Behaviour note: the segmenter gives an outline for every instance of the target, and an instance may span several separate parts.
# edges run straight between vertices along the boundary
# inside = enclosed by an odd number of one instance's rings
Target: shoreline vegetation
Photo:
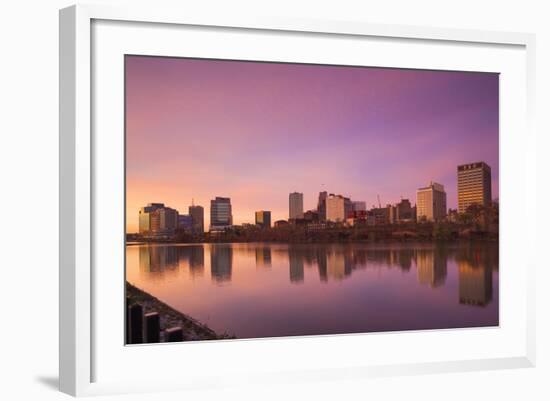
[[[254,225],[232,227],[220,232],[213,233],[207,232],[201,235],[193,235],[180,231],[169,237],[145,237],[138,234],[126,234],[127,241],[131,242],[154,243],[235,243],[258,242],[289,243],[332,243],[365,242],[371,243],[382,242],[423,242],[469,240],[477,240],[498,241],[498,224],[477,225],[448,222],[422,222],[424,223],[389,224],[370,226],[349,227],[340,225],[328,226],[321,229],[313,229],[305,225],[288,225],[281,227],[262,228]]]
[[[191,317],[174,309],[150,294],[138,288],[126,281],[126,296],[130,304],[137,303],[143,306],[145,313],[152,312],[158,312],[160,317],[160,325],[162,333],[168,328],[177,326],[182,328],[184,341],[210,340],[231,339],[237,338],[235,336],[226,333],[218,334],[206,325]]]

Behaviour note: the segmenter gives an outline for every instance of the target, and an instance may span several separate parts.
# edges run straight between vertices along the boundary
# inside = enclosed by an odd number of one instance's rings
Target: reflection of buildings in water
[[[391,254],[389,249],[369,249],[367,256],[367,259],[370,261],[380,263],[391,266],[392,265]]]
[[[175,270],[178,265],[178,255],[176,249],[170,246],[140,246],[139,251],[139,256],[140,272],[162,272],[166,270]]]
[[[300,283],[304,281],[304,258],[300,251],[296,249],[289,248],[289,269],[290,281],[293,283]]]
[[[204,276],[204,247],[201,245],[197,246],[192,246],[182,248],[184,249],[188,249],[189,255],[189,267],[191,276],[195,277],[196,276]]]
[[[380,249],[368,250],[366,257],[366,260],[391,267],[398,267],[404,271],[409,271],[412,266],[412,260],[414,256],[414,250],[411,248],[398,249],[391,248],[386,249]]]
[[[492,299],[492,276],[491,267],[487,266],[479,266],[475,267],[470,263],[466,261],[458,261],[459,277],[459,302],[462,304],[481,306],[487,305]]]
[[[317,253],[316,257],[317,261],[320,280],[324,282],[328,281],[327,268],[327,251],[325,247],[319,247],[316,252]]]
[[[230,246],[220,245],[212,245],[210,250],[211,268],[211,277],[213,281],[220,282],[230,281],[232,273],[233,250]]]
[[[368,256],[367,255],[367,251],[364,249],[355,249],[352,254],[352,264],[354,269],[357,267],[366,267],[367,263]]]
[[[203,275],[204,269],[204,250],[202,245],[198,246],[148,246],[140,246],[139,253],[139,257],[140,271],[145,272],[163,272],[168,270],[172,271],[176,270],[182,261],[187,262],[192,276],[199,275]]]
[[[351,259],[345,253],[341,252],[333,252],[328,253],[327,262],[327,276],[332,279],[341,280],[350,275],[352,270]]]
[[[266,246],[267,247],[256,247],[255,249],[256,265],[257,268],[262,267],[271,267],[271,261],[272,257],[271,252],[271,248]]]
[[[409,271],[411,268],[412,263],[412,259],[414,255],[414,253],[412,249],[398,249],[400,250],[396,250],[393,252],[397,255],[396,256],[395,260],[397,265],[404,271]]]
[[[446,279],[447,271],[447,260],[445,254],[443,253],[432,250],[423,249],[416,252],[417,279],[420,284],[426,284],[432,287],[437,287],[443,285]]]

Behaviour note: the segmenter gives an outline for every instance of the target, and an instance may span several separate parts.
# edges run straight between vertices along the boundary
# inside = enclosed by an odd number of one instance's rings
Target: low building
[[[260,211],[256,211],[255,214],[255,224],[260,227],[263,228],[270,228],[271,226],[271,212],[262,210]]]
[[[395,205],[395,219],[397,223],[402,223],[411,222],[415,221],[416,217],[415,214],[414,209],[409,199],[403,199]]]
[[[372,208],[370,211],[374,219],[374,224],[376,225],[380,225],[389,224],[390,220],[390,204],[386,207]]]
[[[289,222],[285,220],[278,220],[274,222],[274,227],[278,228],[285,227],[289,225]]]
[[[193,219],[191,215],[179,215],[178,218],[178,229],[183,231],[187,233],[192,233],[193,231]]]
[[[457,209],[449,209],[447,215],[447,220],[450,222],[458,222],[458,213]]]
[[[320,221],[320,216],[318,211],[314,210],[310,210],[304,213],[304,220],[309,223],[313,222],[317,222]]]

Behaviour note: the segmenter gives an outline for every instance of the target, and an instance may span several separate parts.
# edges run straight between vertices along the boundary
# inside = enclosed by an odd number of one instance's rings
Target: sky
[[[304,210],[315,209],[319,191],[341,194],[357,201],[366,201],[368,208],[378,203],[378,195],[382,205],[398,203],[402,197],[416,202],[416,189],[434,181],[444,185],[449,209],[457,206],[457,165],[484,160],[492,168],[492,198],[498,198],[499,160],[499,100],[498,74],[238,61],[138,56],[126,56],[125,70],[126,84],[126,207],[128,232],[138,232],[138,209],[150,202],[162,202],[186,215],[192,202],[205,208],[205,228],[209,225],[210,200],[218,196],[231,197],[234,224],[253,223],[255,210],[271,210],[273,221],[288,218],[288,194],[295,191],[304,193]]]

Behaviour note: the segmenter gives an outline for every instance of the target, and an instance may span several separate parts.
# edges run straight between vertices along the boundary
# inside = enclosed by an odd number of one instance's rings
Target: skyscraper
[[[458,184],[458,213],[464,213],[470,205],[475,204],[482,206],[489,206],[491,201],[491,168],[484,161],[457,166]]]
[[[196,205],[191,205],[188,210],[190,215],[192,219],[192,230],[193,234],[204,234],[204,207]]]
[[[294,192],[289,194],[289,219],[299,219],[303,218],[303,193]]]
[[[348,218],[353,211],[353,203],[349,197],[344,197],[344,220]]]
[[[169,207],[167,207],[161,203],[151,203],[146,206],[141,208],[139,211],[139,232],[143,235],[152,235],[156,236],[173,235],[178,227],[178,211]]]
[[[164,207],[164,203],[150,203],[146,206],[139,209],[139,234],[149,234],[151,231],[151,213],[160,208]]]
[[[417,189],[417,217],[420,222],[423,219],[430,221],[438,221],[444,219],[446,215],[446,194],[444,190],[444,186],[431,181],[429,186]]]
[[[211,201],[210,212],[210,230],[213,231],[222,230],[231,226],[232,224],[232,210],[230,198],[218,197]]]
[[[324,191],[319,193],[318,204],[317,209],[320,222],[321,221],[325,221],[326,219],[326,205],[327,193],[328,192]]]
[[[339,195],[330,194],[326,200],[326,220],[334,222],[344,222],[346,218],[346,200],[343,196]]]
[[[263,211],[256,211],[255,214],[255,224],[263,228],[270,228],[271,226],[271,212],[269,211],[265,211],[261,210]]]

